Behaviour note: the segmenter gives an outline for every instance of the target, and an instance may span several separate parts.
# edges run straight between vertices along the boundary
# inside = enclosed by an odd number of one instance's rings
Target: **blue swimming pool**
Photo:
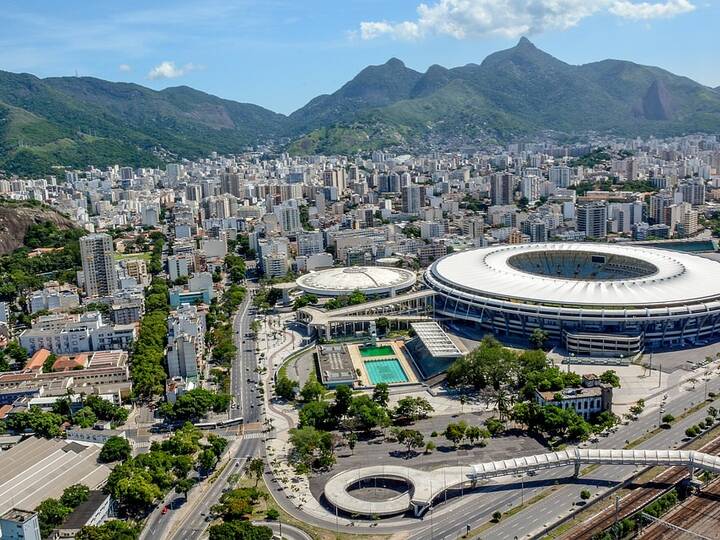
[[[366,360],[364,364],[372,384],[384,383],[389,384],[406,382],[409,380],[399,361],[395,358],[390,359],[376,360]]]

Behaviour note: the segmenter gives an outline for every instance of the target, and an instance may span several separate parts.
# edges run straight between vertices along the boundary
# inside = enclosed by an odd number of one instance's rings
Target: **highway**
[[[233,397],[233,403],[230,410],[230,418],[244,417],[244,423],[253,423],[259,421],[261,417],[260,405],[263,401],[257,399],[257,386],[259,379],[259,375],[256,370],[257,366],[257,361],[255,353],[255,342],[251,336],[250,326],[254,318],[252,300],[256,289],[252,283],[248,281],[246,297],[240,306],[233,320],[233,327],[235,334],[235,339],[238,352],[232,364],[231,375],[231,393]]]

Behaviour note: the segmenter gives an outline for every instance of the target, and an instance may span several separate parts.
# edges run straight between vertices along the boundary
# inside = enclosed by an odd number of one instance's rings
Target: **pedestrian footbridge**
[[[559,467],[573,466],[575,477],[579,474],[581,467],[588,464],[609,465],[674,466],[686,467],[691,480],[695,469],[699,469],[720,474],[720,457],[696,451],[678,450],[628,450],[572,448],[561,451],[470,465],[444,467],[430,471],[426,471],[399,465],[379,465],[345,471],[334,476],[325,484],[324,495],[328,502],[340,510],[351,514],[381,516],[400,514],[412,509],[417,517],[422,515],[430,506],[435,498],[447,490],[476,486],[478,481],[494,478],[524,474]],[[385,479],[403,482],[408,486],[407,491],[393,498],[380,501],[367,501],[354,496],[351,490],[362,483],[366,485],[375,479]]]

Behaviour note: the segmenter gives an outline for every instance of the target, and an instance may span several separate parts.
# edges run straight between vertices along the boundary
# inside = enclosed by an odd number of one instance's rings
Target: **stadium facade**
[[[424,277],[427,286],[435,291],[435,317],[466,320],[498,335],[527,339],[536,327],[547,331],[551,341],[578,355],[630,356],[642,351],[701,345],[720,336],[720,263],[703,257],[677,252],[631,245],[586,243],[543,243],[496,246],[454,253],[441,258],[428,268]]]

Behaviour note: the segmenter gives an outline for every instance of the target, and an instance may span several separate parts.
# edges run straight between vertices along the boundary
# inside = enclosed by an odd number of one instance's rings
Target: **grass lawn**
[[[149,262],[152,254],[149,250],[148,252],[136,253],[127,253],[129,254],[121,253],[115,253],[115,260],[124,260],[137,259],[141,259],[146,261],[146,263]]]

